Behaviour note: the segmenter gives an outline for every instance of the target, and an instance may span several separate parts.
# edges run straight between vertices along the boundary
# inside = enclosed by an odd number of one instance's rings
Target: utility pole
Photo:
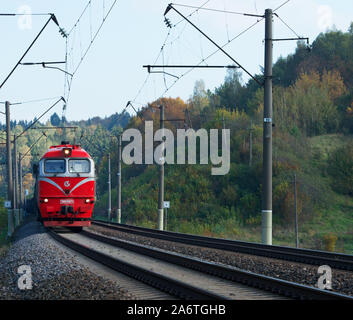
[[[298,231],[298,224],[297,207],[297,202],[296,179],[296,175],[294,172],[294,201],[295,219],[295,226],[296,244],[296,248],[300,247],[299,246]]]
[[[22,158],[21,160],[22,155],[20,152],[18,157],[19,171],[19,204],[20,214],[20,218],[23,218],[22,214],[23,210],[23,186],[22,169]]]
[[[223,128],[222,132],[224,132],[224,134],[222,138],[226,139],[225,140],[225,144],[227,147],[227,143],[225,133],[225,124],[224,113],[222,113],[222,130]]]
[[[249,136],[249,167],[253,166],[252,165],[252,132],[253,128],[252,124],[252,120],[251,120]]]
[[[8,210],[8,236],[9,238],[12,234],[13,230],[13,188],[12,155],[11,146],[10,125],[10,102],[6,101],[5,103],[6,125],[6,138],[7,160],[7,168],[8,188],[8,192],[7,196],[9,201],[11,201],[11,206]]]
[[[111,221],[111,188],[111,163],[110,154],[108,154],[108,220]]]
[[[164,139],[162,142],[162,150],[163,150],[160,156],[159,184],[159,188],[158,209],[158,229],[160,230],[164,230],[163,221],[164,223],[164,208],[163,210],[164,204],[164,152],[165,154],[164,145]],[[163,129],[162,133],[164,134],[164,105],[160,105],[160,129]]]
[[[262,243],[265,244],[272,245],[272,60],[272,55],[273,51],[272,44],[272,20],[273,14],[271,9],[265,9],[265,71],[264,98],[264,112],[263,135],[263,174],[262,207]]]
[[[17,142],[16,135],[13,135],[13,139],[14,149],[13,159],[14,183],[14,191],[13,195],[14,207],[15,225],[16,227],[19,225],[19,221],[18,202],[18,172],[17,153]]]
[[[7,156],[8,186],[8,200],[12,202],[13,200],[13,185],[12,164],[12,155],[11,146],[10,125],[10,104],[7,100],[5,103],[6,123],[6,140]],[[13,202],[10,207],[13,208]]]
[[[13,135],[13,139],[14,149],[13,159],[14,165],[13,163],[14,179],[14,208],[17,209],[18,209],[18,173],[17,154],[17,144],[16,135]]]
[[[121,223],[121,157],[122,137],[120,133],[118,136],[118,163],[117,182],[117,222],[120,223]]]

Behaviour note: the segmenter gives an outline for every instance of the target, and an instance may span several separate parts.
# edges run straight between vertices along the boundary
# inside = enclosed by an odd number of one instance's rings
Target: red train
[[[72,227],[73,230],[80,231],[84,227],[90,226],[91,222],[91,217],[95,201],[95,175],[94,162],[88,153],[78,145],[70,145],[69,142],[63,141],[60,145],[50,147],[40,160],[39,164],[33,166],[33,171],[36,178],[35,193],[38,215],[39,220],[43,222],[44,226],[51,227],[59,226]]]

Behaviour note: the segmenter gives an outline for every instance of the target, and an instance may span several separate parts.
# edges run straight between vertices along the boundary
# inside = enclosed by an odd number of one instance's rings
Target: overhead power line
[[[51,100],[57,99],[62,97],[61,96],[57,96],[55,97],[49,98],[45,98],[41,99],[31,100],[20,102],[11,103],[11,105],[28,104],[28,103],[41,102]],[[1,103],[6,103],[4,102],[0,102]]]
[[[289,30],[291,30],[299,39],[300,37],[287,23],[282,19],[281,18],[278,14],[274,14]]]
[[[32,127],[47,113],[61,101],[61,100],[65,102],[65,99],[63,97],[59,97],[61,98],[57,101],[51,106],[43,113],[32,123],[19,134],[16,138],[17,140],[20,137],[27,131]]]
[[[262,85],[256,78],[241,65],[231,56],[220,46],[213,40],[208,36],[199,28],[189,20],[182,14],[170,4],[167,8],[164,14],[165,15],[172,9],[181,16],[187,21],[197,30],[204,36],[212,43],[229,58],[244,71],[254,80],[260,85]]]
[[[60,28],[59,24],[54,14],[50,14],[50,18],[48,20],[37,35],[30,45],[26,50],[22,56],[11,71],[7,76],[3,82],[1,83],[0,88],[1,89],[6,82],[10,77],[16,69],[19,66],[23,59],[27,54],[39,37],[45,29],[51,20]]]
[[[196,8],[198,12],[198,10],[210,11],[222,13],[226,13],[240,15],[247,16],[264,17],[263,15],[252,14],[239,12],[224,10],[222,10],[210,8],[199,7],[193,6],[188,5],[180,4],[173,3],[173,5],[184,7],[192,8]]]
[[[278,7],[273,10],[273,12],[277,11],[278,10],[289,2],[291,0],[288,0],[283,3]]]
[[[79,61],[75,67],[72,64],[73,70],[69,72],[68,57],[71,55],[68,53],[69,47],[68,49],[69,43],[68,38],[73,34],[75,37],[75,29],[80,26],[80,22],[83,16],[87,11],[87,9],[91,7],[93,1],[89,0],[87,4],[79,17],[74,25],[67,34],[68,36],[66,39],[66,51],[65,58],[66,56],[66,61],[65,74],[66,72],[64,87],[64,92],[65,90],[64,96],[68,102],[71,90],[71,87],[74,76],[78,70],[96,39],[102,28],[105,22],[109,16],[112,11],[118,0],[114,0],[114,1],[107,12],[103,14],[102,20],[97,30],[92,37],[92,24],[90,20],[90,41],[88,45],[85,50],[81,53]],[[74,49],[72,43],[71,54]],[[80,47],[82,50],[82,44],[80,41]],[[91,18],[91,9],[89,13]],[[72,77],[69,79],[68,74]],[[67,86],[67,92],[65,91]]]

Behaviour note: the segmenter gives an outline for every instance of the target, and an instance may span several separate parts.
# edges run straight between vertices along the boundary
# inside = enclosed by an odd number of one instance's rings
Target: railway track
[[[206,237],[180,233],[167,231],[163,231],[135,226],[112,223],[107,223],[95,220],[91,222],[92,224],[123,232],[149,237],[197,246],[217,249],[222,250],[249,254],[309,264],[316,265],[328,265],[332,268],[344,270],[353,271],[353,255],[344,254],[306,249],[277,246],[233,240]]]
[[[283,299],[283,298],[328,300],[335,299],[353,300],[353,297],[318,289],[316,288],[253,273],[228,266],[216,264],[187,256],[130,242],[108,237],[85,231],[80,234],[62,235],[51,230],[50,234],[58,241],[71,248],[117,271],[123,273],[179,298],[190,300],[194,299],[209,300],[244,299]]]

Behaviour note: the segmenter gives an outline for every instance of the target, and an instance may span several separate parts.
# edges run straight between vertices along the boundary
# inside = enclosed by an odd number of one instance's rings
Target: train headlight
[[[89,203],[90,201],[90,199],[85,199],[85,203]]]
[[[67,157],[71,155],[72,149],[70,148],[64,148],[63,151],[65,157]]]
[[[42,201],[44,201],[44,203],[48,203],[48,199],[46,198]]]

